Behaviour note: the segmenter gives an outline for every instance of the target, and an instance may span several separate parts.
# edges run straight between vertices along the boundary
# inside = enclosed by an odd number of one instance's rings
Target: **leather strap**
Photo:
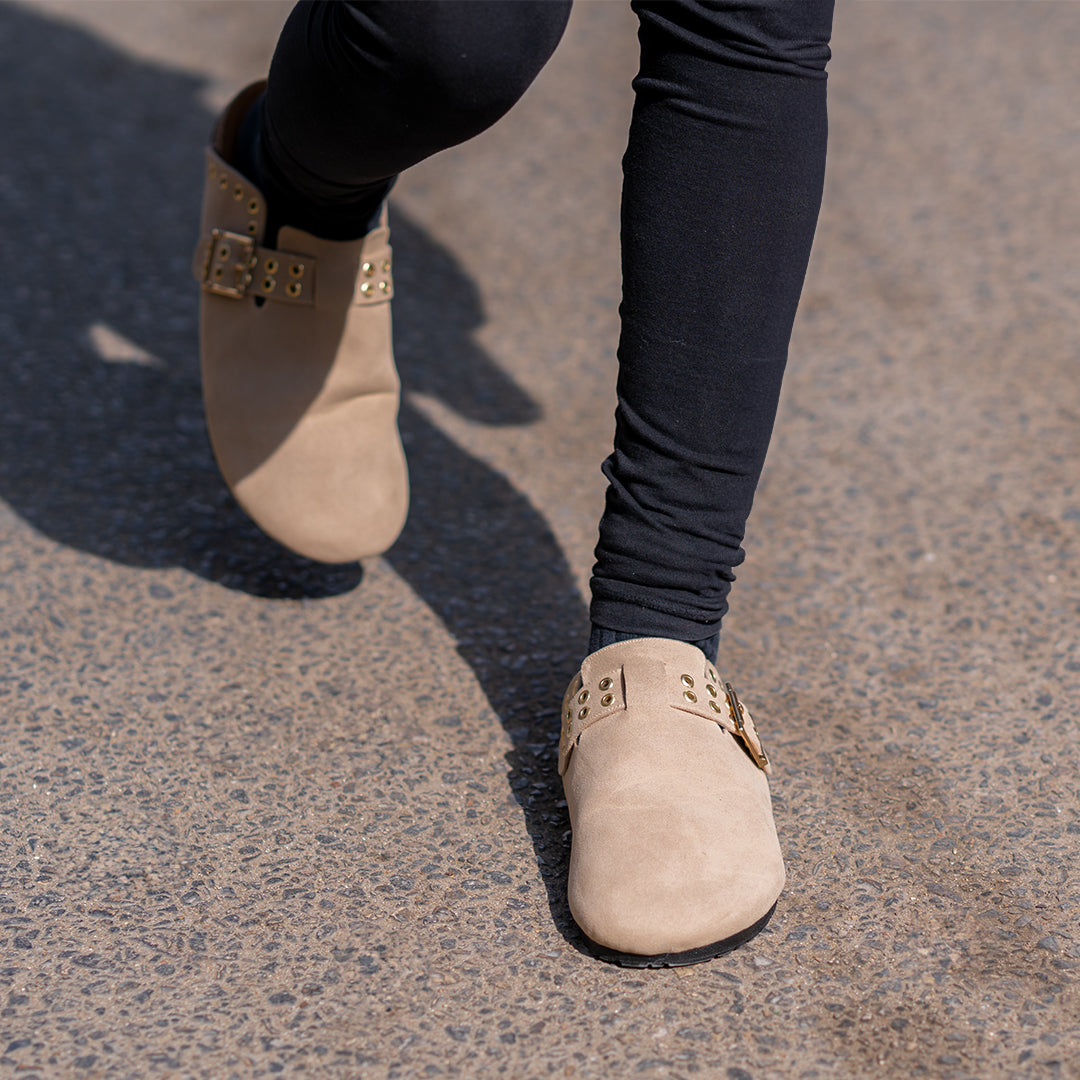
[[[230,298],[241,299],[250,294],[285,303],[310,306],[314,303],[317,267],[317,260],[313,257],[278,251],[257,245],[252,237],[222,229],[212,229],[209,237],[201,241],[203,252],[201,285],[205,291]]]
[[[768,774],[772,772],[768,758],[749,712],[741,702],[731,684],[720,681],[715,670],[710,666],[697,676],[688,672],[671,676],[667,705],[671,707],[716,723],[738,740],[756,765]],[[596,685],[585,685],[579,672],[568,689],[563,705],[559,763],[559,774],[564,773],[572,750],[581,734],[595,723],[627,708],[624,674],[621,666],[591,681]]]

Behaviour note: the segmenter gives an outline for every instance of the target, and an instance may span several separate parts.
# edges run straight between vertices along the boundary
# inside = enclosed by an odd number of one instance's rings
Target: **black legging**
[[[622,224],[623,290],[615,448],[602,467],[609,482],[592,580],[593,625],[624,635],[663,636],[702,643],[719,629],[776,412],[787,349],[819,211],[826,147],[826,75],[833,0],[744,0],[738,2],[638,2],[641,62],[624,169]],[[299,4],[288,19],[273,59],[263,109],[256,115],[253,163],[276,218],[331,238],[360,235],[399,171],[492,125],[522,95],[557,45],[569,13],[570,2],[440,0],[339,3],[314,0]]]

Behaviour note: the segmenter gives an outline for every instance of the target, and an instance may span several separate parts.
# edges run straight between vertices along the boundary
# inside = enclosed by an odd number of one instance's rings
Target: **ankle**
[[[588,655],[604,647],[620,642],[650,636],[669,636],[657,634],[650,635],[614,630],[592,624],[588,648]],[[719,630],[709,638],[687,642],[698,647],[709,661],[715,665],[719,643]],[[684,638],[678,638],[674,640],[687,640]]]
[[[360,239],[377,227],[382,207],[396,177],[340,191],[323,202],[316,200],[289,182],[287,171],[278,167],[271,139],[266,136],[265,91],[252,105],[240,125],[235,152],[235,167],[261,190],[267,201],[267,222],[263,242],[270,247],[276,246],[278,229],[287,224],[323,239],[337,241],[352,241]]]

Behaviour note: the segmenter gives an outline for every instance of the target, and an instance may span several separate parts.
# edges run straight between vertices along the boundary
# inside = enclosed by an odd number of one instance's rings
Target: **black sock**
[[[256,100],[241,123],[235,153],[235,167],[258,186],[267,199],[267,222],[263,243],[270,248],[276,246],[278,230],[284,225],[296,227],[323,239],[345,241],[360,239],[377,226],[381,208],[396,178],[379,182],[359,191],[351,192],[333,205],[316,205],[288,185],[274,161],[264,137],[264,93]]]
[[[646,635],[611,630],[592,624],[588,649],[589,654],[609,645],[642,637]],[[699,648],[710,662],[715,664],[717,656],[719,643],[719,632],[708,638],[698,641],[688,642]]]

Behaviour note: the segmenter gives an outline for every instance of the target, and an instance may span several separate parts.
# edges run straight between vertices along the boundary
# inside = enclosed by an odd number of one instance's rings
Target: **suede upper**
[[[242,507],[268,534],[300,554],[326,562],[345,562],[381,553],[393,543],[404,523],[408,506],[408,472],[397,426],[399,383],[393,357],[389,300],[393,296],[392,257],[385,211],[380,226],[359,241],[327,241],[285,225],[279,230],[275,251],[260,247],[266,224],[265,199],[257,187],[227,162],[238,125],[262,84],[255,84],[237,97],[222,116],[207,154],[206,192],[193,269],[203,285],[200,323],[204,404],[211,441],[222,474]]]
[[[695,646],[666,639],[637,639],[605,647],[587,658],[564,698],[560,763],[574,836],[568,886],[570,908],[581,929],[597,944],[625,953],[644,955],[678,953],[705,947],[746,930],[769,912],[784,885],[784,868],[773,819],[763,752],[751,719]],[[732,709],[740,711],[744,736],[732,716]]]

